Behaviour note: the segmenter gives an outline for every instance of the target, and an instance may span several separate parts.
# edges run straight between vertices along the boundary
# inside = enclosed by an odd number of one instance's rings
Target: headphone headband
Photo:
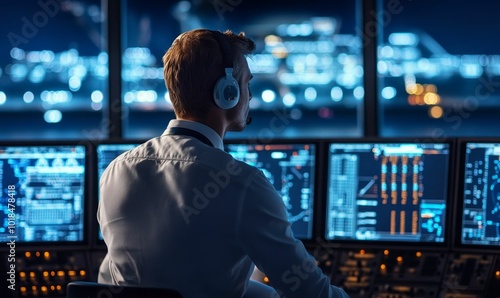
[[[213,36],[216,40],[220,48],[221,48],[224,66],[224,68],[233,68],[233,61],[232,52],[228,42],[225,35],[221,32],[219,31],[209,30]]]

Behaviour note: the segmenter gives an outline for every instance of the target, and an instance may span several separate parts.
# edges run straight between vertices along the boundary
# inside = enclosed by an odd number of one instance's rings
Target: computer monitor
[[[88,168],[87,157],[87,146],[83,144],[59,144],[47,143],[0,143],[0,186],[1,192],[0,205],[4,208],[0,214],[0,242],[7,242],[14,239],[16,243],[76,243],[85,241],[86,211],[87,197],[86,184]]]
[[[248,144],[234,140],[231,140],[229,144],[226,140],[226,148],[228,153],[232,155],[235,159],[240,160],[260,169],[273,185],[278,192],[285,203],[288,214],[288,218],[292,225],[292,230],[296,238],[304,240],[311,240],[313,236],[314,207],[316,184],[316,161],[318,144],[314,142],[287,141],[281,141],[275,140],[274,142],[265,144]]]
[[[463,246],[472,246],[498,250],[500,249],[500,139],[492,141],[482,141],[462,140],[461,147],[460,169],[461,173],[459,186],[463,187],[458,194],[459,205],[457,214],[461,229],[460,230],[459,244]]]
[[[449,205],[450,151],[451,143],[424,143],[413,141],[362,141],[356,142],[329,142],[328,147],[327,200],[326,206],[325,235],[326,240],[338,241],[400,243],[426,243],[440,245],[445,245]]]
[[[100,179],[103,173],[110,163],[116,158],[123,153],[136,147],[143,142],[140,141],[128,140],[121,141],[104,141],[101,143],[97,144],[96,150],[97,174],[97,179],[96,183],[97,191],[97,197],[99,200],[99,191],[98,193]],[[98,226],[98,233],[97,237],[99,242],[103,242],[103,236]]]

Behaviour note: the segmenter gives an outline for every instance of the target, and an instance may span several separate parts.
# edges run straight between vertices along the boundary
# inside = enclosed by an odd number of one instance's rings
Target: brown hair
[[[218,78],[224,75],[223,53],[217,41],[210,30],[202,29],[197,29],[181,34],[163,56],[165,83],[169,93],[176,115],[182,117],[190,116],[203,117],[208,109],[214,104],[213,97],[213,89]],[[236,34],[229,30],[222,34],[227,40],[231,50],[234,71],[233,75],[241,85],[242,65],[242,58],[252,53],[255,49],[255,43],[243,33]]]

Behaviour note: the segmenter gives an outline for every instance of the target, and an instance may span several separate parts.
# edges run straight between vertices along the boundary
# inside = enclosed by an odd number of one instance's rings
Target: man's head
[[[240,99],[236,107],[227,109],[226,114],[229,125],[228,130],[242,130],[245,125],[231,123],[244,116],[246,121],[248,114],[248,101],[251,97],[248,88],[248,81],[252,78],[245,57],[255,51],[255,43],[250,39],[246,37],[244,33],[236,34],[230,31],[222,33],[204,29],[197,29],[180,34],[163,57],[165,81],[177,118],[184,119],[204,119],[209,116],[208,112],[214,109],[221,109],[214,101],[214,88],[218,80],[226,75],[225,68],[228,60],[232,61],[233,75],[239,85],[240,93]]]

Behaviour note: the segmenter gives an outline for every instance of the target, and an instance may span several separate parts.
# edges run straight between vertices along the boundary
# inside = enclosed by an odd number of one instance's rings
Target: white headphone
[[[233,76],[233,59],[229,43],[227,41],[225,36],[222,32],[209,30],[212,34],[221,48],[222,56],[224,64],[225,72],[225,76],[219,78],[216,83],[214,88],[213,93],[214,100],[217,106],[223,109],[230,109],[236,106],[239,100],[240,94],[240,90],[239,85],[237,81]]]

